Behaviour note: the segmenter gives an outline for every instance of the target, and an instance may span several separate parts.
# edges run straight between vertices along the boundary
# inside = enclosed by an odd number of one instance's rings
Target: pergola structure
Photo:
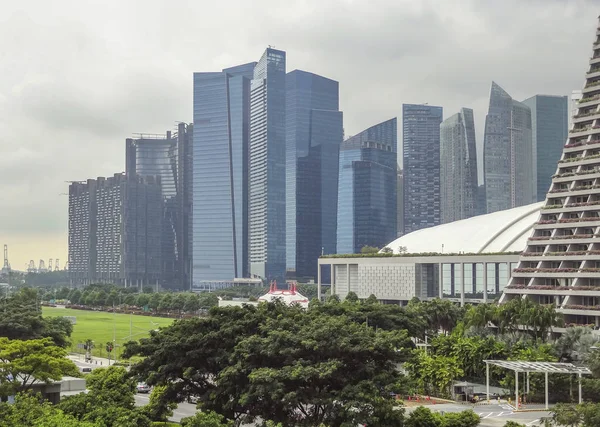
[[[578,376],[579,394],[579,403],[582,403],[582,385],[581,383],[582,375],[591,375],[591,371],[586,367],[581,367],[568,363],[542,362],[516,361],[490,360],[483,360],[486,364],[486,392],[488,402],[489,400],[489,371],[490,365],[501,367],[515,372],[515,408],[519,410],[519,373],[526,373],[526,391],[529,392],[529,373],[545,373],[545,408],[549,410],[548,397],[548,374],[572,374]]]

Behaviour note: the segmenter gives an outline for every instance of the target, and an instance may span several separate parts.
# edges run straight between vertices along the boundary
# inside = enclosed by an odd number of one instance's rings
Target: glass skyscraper
[[[160,177],[160,182],[162,201],[161,247],[161,282],[163,286],[178,289],[189,289],[189,255],[190,251],[188,239],[186,223],[189,219],[189,209],[185,202],[190,190],[188,156],[192,127],[182,122],[178,127],[178,131],[173,134],[169,131],[164,135],[141,134],[139,138],[130,138],[126,140],[126,175],[133,179],[137,175],[144,177]]]
[[[424,228],[440,224],[440,127],[443,117],[443,108],[438,106],[403,104],[403,168],[404,190],[404,234]]]
[[[484,174],[485,180],[487,213],[503,210],[536,202],[537,194],[537,182],[536,164],[532,139],[531,110],[527,105],[513,100],[510,95],[493,81],[491,89],[489,109],[486,119],[484,141]]]
[[[396,238],[397,214],[397,154],[395,150],[397,146],[397,120],[394,118],[370,128],[342,142],[339,157],[338,210],[337,227],[337,253],[358,253],[365,246],[382,247]]]
[[[440,127],[440,175],[441,197],[441,223],[446,223],[468,218],[477,214],[476,208],[478,187],[476,146],[473,109],[463,108],[460,112],[445,120]]]
[[[556,170],[556,165],[561,156],[568,134],[569,101],[567,96],[536,95],[522,102],[531,109],[532,135],[534,154],[534,158],[537,163],[537,201],[545,200],[547,192],[551,185],[552,177]]]
[[[250,88],[256,63],[249,63],[215,72],[194,73],[193,192],[192,238],[193,244],[193,288],[204,289],[232,284],[234,278],[248,276],[248,159],[250,111]]]
[[[317,260],[322,252],[329,254],[336,253],[338,171],[339,147],[343,139],[343,121],[342,114],[339,110],[339,82],[312,73],[296,70],[287,74],[286,81],[286,231],[286,269],[299,278],[311,278],[317,280]]]
[[[274,279],[284,280],[286,269],[286,128],[286,53],[268,47],[255,68],[251,85],[250,110],[249,189],[249,254],[251,275],[269,280]]]

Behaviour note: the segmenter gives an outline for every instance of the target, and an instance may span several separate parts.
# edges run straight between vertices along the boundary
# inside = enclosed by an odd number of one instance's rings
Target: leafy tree
[[[146,294],[150,294],[154,293],[154,288],[151,286],[144,286],[142,290],[143,293]]]
[[[385,247],[381,249],[381,251],[382,253],[391,254],[393,253],[393,249],[392,249],[388,247]]]
[[[204,293],[200,295],[200,308],[207,309],[213,308],[218,306],[218,297],[215,293],[207,292],[209,293]]]
[[[136,296],[133,294],[129,294],[124,298],[123,303],[129,306],[133,306],[136,305]],[[141,295],[143,295],[142,293]]]
[[[79,304],[81,299],[82,294],[80,290],[78,289],[74,289],[73,291],[69,293],[68,300],[73,304]]]
[[[575,405],[571,405],[559,403],[552,408],[552,419],[557,425],[562,426],[575,427],[579,426],[583,419],[582,414]]]
[[[150,394],[149,403],[144,408],[144,413],[153,421],[161,421],[166,422],[169,417],[173,415],[173,411],[177,406],[176,402],[169,401],[164,398],[166,387],[162,386],[155,386]]]
[[[61,287],[56,293],[56,298],[59,299],[66,299],[68,296],[70,292],[70,289],[67,287]]]
[[[197,412],[194,416],[183,418],[181,421],[181,427],[232,427],[234,422],[225,420],[223,416],[211,411],[207,412]]]
[[[50,338],[46,338],[34,340],[10,340],[6,338],[0,338],[0,390],[6,395],[14,394],[20,390],[28,391],[36,380],[48,383],[52,380],[60,380],[64,375],[78,376],[78,370],[74,363],[66,358],[68,352],[63,348],[56,346]]]
[[[85,305],[91,306],[95,306],[98,293],[96,292],[92,292],[88,293],[84,301]]]
[[[26,393],[26,394],[17,394],[13,405],[5,402],[0,403],[0,427],[30,426],[43,427],[101,427],[95,423],[81,422],[73,417],[66,414],[48,402],[43,400],[40,396],[36,396]]]
[[[450,397],[451,393],[450,388],[454,380],[458,379],[464,375],[464,371],[460,368],[460,365],[456,357],[442,356],[432,356],[421,350],[414,350],[414,357],[406,366],[410,373],[411,377],[415,379],[420,390],[427,395],[433,395]]]
[[[481,420],[480,416],[471,410],[468,410],[457,413],[444,413],[442,420],[442,427],[476,427],[480,424]]]
[[[344,316],[334,316],[311,310],[305,311],[297,307],[288,307],[280,302],[237,308],[213,308],[208,317],[181,320],[137,343],[126,343],[125,358],[135,354],[146,357],[131,369],[131,375],[148,376],[147,383],[167,386],[166,398],[180,401],[191,395],[199,397],[199,407],[203,412],[213,410],[227,419],[242,422],[259,417],[290,426],[323,424],[335,426],[360,422],[378,424],[379,420],[388,420],[391,425],[402,418],[402,411],[394,411],[390,391],[402,392],[404,379],[394,367],[407,358],[412,344],[406,332],[373,330]]]
[[[149,307],[153,310],[158,310],[159,306],[161,303],[163,298],[162,294],[158,293],[154,293],[150,295],[149,303]]]
[[[136,301],[135,305],[142,308],[145,306],[149,305],[150,299],[150,298],[147,294],[143,293],[137,295]]]
[[[109,307],[120,304],[119,303],[119,295],[115,289],[114,289],[106,296],[105,305]]]
[[[359,299],[356,293],[352,291],[350,291],[347,295],[345,299],[345,301],[347,301],[351,303],[355,303],[359,301]]]
[[[105,291],[102,290],[97,293],[96,293],[94,298],[93,301],[93,305],[96,306],[103,307],[107,305],[107,295]]]
[[[442,417],[438,414],[434,413],[429,409],[422,406],[417,408],[412,412],[411,412],[406,421],[406,427],[442,427]]]
[[[201,302],[200,297],[198,294],[194,293],[189,293],[191,294],[187,294],[184,306],[183,305],[183,310],[186,312],[190,313],[195,312],[199,310],[201,306]]]
[[[448,300],[438,298],[428,301],[423,301],[413,300],[408,304],[407,311],[411,314],[423,318],[428,324],[428,330],[430,335],[436,335],[441,330],[445,335],[454,329],[463,315],[462,309],[455,304]]]
[[[58,406],[63,412],[81,421],[100,423],[104,426],[111,427],[149,427],[151,422],[143,408],[136,408],[134,399],[135,387],[135,380],[129,377],[126,370],[121,367],[110,366],[112,367],[96,369],[86,377],[86,382],[89,392],[85,394],[80,394],[63,398]]]
[[[168,293],[164,293],[161,298],[160,303],[158,306],[158,311],[161,312],[166,312],[171,309],[173,298],[172,294]]]
[[[521,424],[511,420],[510,420],[506,422],[503,427],[526,427],[525,424]]]
[[[70,345],[69,339],[73,331],[73,325],[71,321],[63,317],[49,317],[44,319],[43,317],[44,327],[40,335],[51,338],[56,345],[66,348]]]
[[[176,311],[180,313],[183,309],[186,303],[186,295],[183,293],[178,293],[172,298],[171,303],[169,308]]]

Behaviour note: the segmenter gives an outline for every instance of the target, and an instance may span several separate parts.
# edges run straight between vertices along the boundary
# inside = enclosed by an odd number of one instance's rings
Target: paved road
[[[178,422],[183,418],[187,417],[192,416],[197,412],[195,404],[184,403],[180,403],[174,411],[173,415],[170,419],[173,421]],[[142,406],[148,404],[149,398],[149,394],[139,394],[138,392],[135,396],[136,406]]]
[[[504,404],[496,405],[483,405],[477,406],[471,405],[449,404],[438,404],[427,406],[432,410],[438,412],[459,412],[470,409],[482,417],[481,427],[494,427],[503,426],[509,420],[515,421],[530,426],[535,426],[539,424],[541,418],[550,416],[549,412],[542,411],[528,412],[514,412],[512,407]],[[412,407],[407,409],[407,412],[410,412],[416,408]]]

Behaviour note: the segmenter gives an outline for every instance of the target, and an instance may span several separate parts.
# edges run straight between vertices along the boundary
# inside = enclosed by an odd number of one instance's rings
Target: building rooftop
[[[538,221],[540,210],[545,202],[540,202],[519,207],[478,216],[441,225],[418,230],[405,235],[386,245],[393,250],[395,254],[401,253],[400,248],[406,248],[406,253],[490,253],[523,251],[526,247],[527,238],[531,235],[534,223]]]

